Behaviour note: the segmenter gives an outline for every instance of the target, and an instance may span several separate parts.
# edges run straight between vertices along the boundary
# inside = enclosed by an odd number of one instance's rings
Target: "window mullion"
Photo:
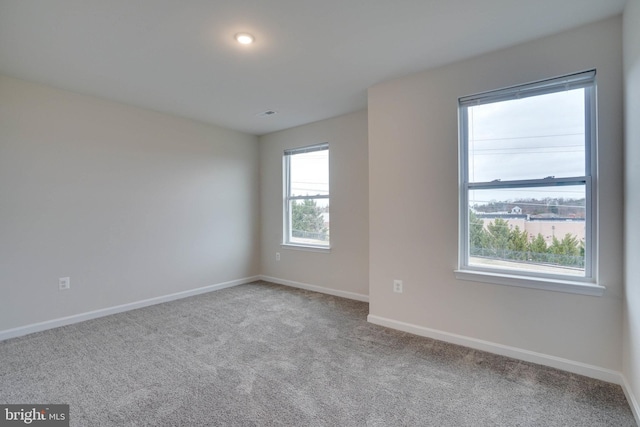
[[[549,178],[530,180],[508,181],[496,181],[488,182],[468,183],[468,187],[470,190],[479,189],[489,189],[512,188],[541,187],[566,186],[571,185],[583,185],[586,183],[587,177],[572,177],[568,178]]]
[[[292,196],[288,197],[288,200],[297,200],[316,199],[328,199],[331,197],[328,195],[306,195],[304,196]]]

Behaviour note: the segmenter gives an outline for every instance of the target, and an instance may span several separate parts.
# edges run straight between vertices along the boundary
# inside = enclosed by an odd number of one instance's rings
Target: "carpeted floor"
[[[70,403],[71,426],[477,426],[636,426],[621,387],[572,374],[391,330],[367,323],[368,304],[261,282],[236,287],[0,342],[0,403]]]

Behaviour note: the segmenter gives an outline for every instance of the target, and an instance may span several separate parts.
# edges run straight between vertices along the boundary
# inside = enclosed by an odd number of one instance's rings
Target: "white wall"
[[[640,24],[640,0],[629,0],[624,11],[624,60],[625,82],[625,228],[625,281],[626,303],[624,317],[624,349],[623,372],[633,394],[636,418],[640,423],[640,352],[640,224],[638,220],[640,216]]]
[[[0,76],[0,331],[67,316],[257,275],[259,266],[257,242],[259,238],[258,151],[256,137],[204,124]],[[59,277],[71,276],[71,290],[57,291]]]
[[[374,86],[369,91],[370,315],[406,327],[426,328],[594,366],[610,372],[621,370],[622,249],[622,98],[621,19],[617,17],[553,36]],[[608,288],[602,298],[456,280],[458,221],[457,97],[588,69],[596,67],[597,71],[599,120],[600,221],[600,281]],[[404,294],[392,293],[392,279],[404,279]]]
[[[367,111],[362,111],[266,135],[259,138],[261,169],[261,228],[262,232],[261,251],[261,273],[282,283],[309,285],[311,289],[318,287],[323,291],[365,300],[368,293],[368,194]],[[328,141],[330,149],[330,217],[331,251],[326,253],[282,247],[283,209],[283,184],[282,157],[285,149],[305,146]],[[281,253],[281,261],[276,261],[275,252]]]

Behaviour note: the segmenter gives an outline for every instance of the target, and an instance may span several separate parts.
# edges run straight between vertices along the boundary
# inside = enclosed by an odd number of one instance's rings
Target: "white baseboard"
[[[266,281],[287,286],[298,288],[345,298],[365,302],[369,302],[369,296],[367,295],[345,291],[314,285],[293,281],[262,275],[259,279]]]
[[[622,386],[623,378],[621,373],[611,370],[579,362],[527,350],[454,334],[411,324],[369,314],[367,320],[371,323],[430,338],[513,358],[562,370],[620,385]]]
[[[29,334],[67,325],[136,309],[193,296],[235,286],[252,282],[260,279],[259,276],[253,276],[212,285],[190,290],[152,298],[78,314],[10,329],[6,330],[0,331],[0,341]]]
[[[622,383],[621,385],[631,409],[637,423],[640,427],[640,403],[634,394],[632,390],[630,385],[626,379],[626,377],[622,376]]]

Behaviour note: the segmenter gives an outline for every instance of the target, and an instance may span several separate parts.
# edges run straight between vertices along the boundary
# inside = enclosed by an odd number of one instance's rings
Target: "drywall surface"
[[[365,110],[266,135],[259,138],[261,169],[261,272],[264,276],[360,295],[368,296],[368,191],[367,114]],[[329,142],[330,180],[330,224],[331,248],[329,252],[318,252],[281,246],[283,233],[283,153],[285,149],[307,146],[325,142]],[[280,261],[276,261],[276,252],[280,253]]]
[[[630,0],[626,6],[624,14],[624,65],[625,87],[625,258],[625,295],[624,330],[623,373],[636,400],[635,404],[640,405],[640,391],[640,232],[640,154],[640,25],[640,0]],[[640,417],[640,407],[636,406],[636,418]]]
[[[0,76],[0,331],[8,329],[239,279],[258,274],[259,205],[257,137],[217,127]],[[59,277],[71,277],[71,290],[58,291]]]
[[[622,250],[622,69],[621,18],[616,17],[556,35],[374,86],[369,91],[370,312],[373,316],[561,358],[615,371],[621,370]],[[463,96],[562,75],[597,68],[599,169],[599,280],[607,289],[604,296],[596,297],[456,280],[454,274],[457,264],[458,242],[458,125],[457,99]],[[399,294],[392,291],[393,279],[404,280],[404,292]]]

